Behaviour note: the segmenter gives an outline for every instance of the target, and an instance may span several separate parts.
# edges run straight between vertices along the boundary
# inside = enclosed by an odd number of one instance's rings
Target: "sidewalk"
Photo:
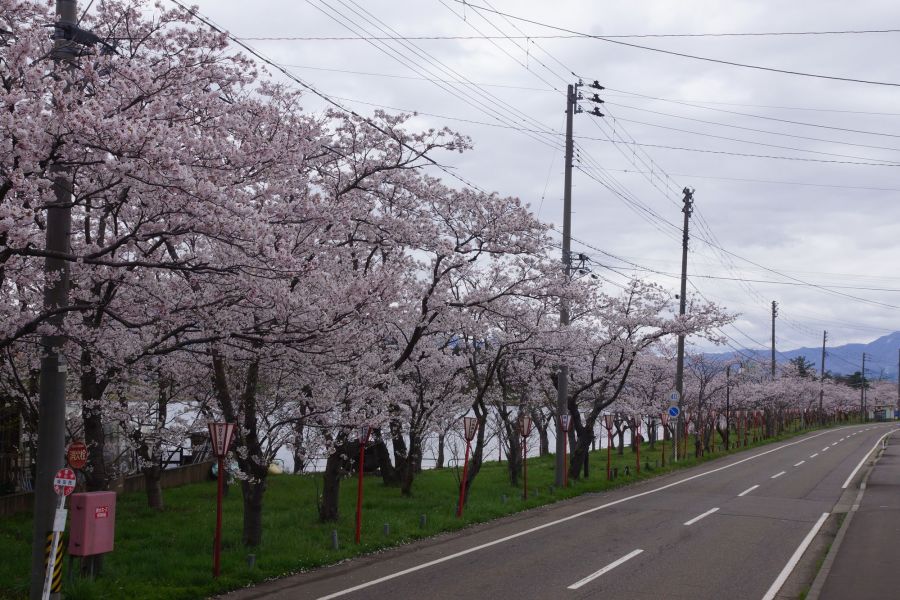
[[[865,488],[857,510],[847,514],[848,522],[843,539],[839,533],[834,558],[826,575],[818,600],[881,600],[889,598],[900,598],[900,586],[897,569],[897,556],[900,545],[900,432],[887,437],[887,446],[865,482]]]

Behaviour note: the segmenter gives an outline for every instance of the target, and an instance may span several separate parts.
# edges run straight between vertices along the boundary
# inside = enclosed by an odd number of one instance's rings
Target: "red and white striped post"
[[[457,518],[462,516],[466,493],[467,479],[467,470],[470,451],[471,443],[474,438],[478,428],[478,421],[476,417],[464,417],[463,421],[464,427],[464,433],[466,441],[466,448],[462,478],[460,484],[460,492],[457,510]]]
[[[359,427],[357,437],[359,448],[358,481],[355,532],[355,540],[356,544],[360,544],[361,534],[361,510],[363,499],[363,483],[364,471],[365,449],[371,433],[371,428],[367,425],[363,425]]]
[[[519,416],[518,423],[519,431],[522,437],[523,443],[523,487],[524,491],[523,495],[523,499],[527,500],[528,491],[527,480],[527,439],[531,432],[532,428],[532,418],[524,413]]]
[[[213,422],[208,424],[211,445],[213,453],[217,460],[217,509],[214,542],[214,555],[213,576],[218,577],[220,573],[220,563],[222,516],[222,505],[225,467],[224,462],[232,440],[235,424],[223,422]]]

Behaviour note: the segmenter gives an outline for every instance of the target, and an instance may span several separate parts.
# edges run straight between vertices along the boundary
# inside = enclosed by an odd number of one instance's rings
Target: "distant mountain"
[[[850,344],[834,347],[826,347],[826,370],[834,374],[845,375],[860,371],[862,354],[866,352],[866,365],[867,377],[873,379],[880,377],[887,379],[896,380],[898,375],[898,351],[900,351],[900,330],[879,338],[867,344]],[[802,355],[819,372],[821,360],[821,347],[817,348],[804,347],[790,350],[777,349],[776,359],[779,364]],[[767,363],[772,358],[769,350],[742,350],[742,354]],[[715,357],[728,358],[734,356],[733,352],[711,354]]]

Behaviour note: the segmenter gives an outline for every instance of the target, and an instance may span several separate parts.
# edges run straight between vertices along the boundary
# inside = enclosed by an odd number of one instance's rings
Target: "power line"
[[[900,138],[900,135],[882,132],[877,132],[832,126],[767,116],[700,105],[674,100],[669,100],[645,96],[646,98],[712,111],[735,115],[796,125],[853,133],[885,137]],[[640,108],[616,103],[608,102],[609,104],[646,112],[655,112],[649,109]],[[689,120],[699,120],[697,119],[664,113],[657,111],[656,114]],[[699,121],[724,126],[733,126],[728,124],[705,121]],[[834,141],[832,140],[818,140],[822,141]],[[791,133],[793,137],[798,137]]]
[[[900,29],[865,29],[861,30],[788,31],[778,32],[735,32],[673,33],[613,34],[606,34],[602,37],[611,39],[624,38],[684,38],[794,36],[840,35],[883,34],[900,32]],[[486,36],[445,35],[418,35],[400,36],[401,39],[418,41],[443,40],[520,39],[524,40],[541,39],[590,39],[596,36],[586,34],[570,33],[572,34],[540,35]],[[236,39],[247,41],[360,41],[361,38],[349,36],[240,36]],[[380,40],[399,39],[394,37],[370,36],[364,39]]]
[[[625,97],[637,96],[644,98],[668,102],[684,102],[690,105],[701,105],[708,104],[728,106],[733,106],[787,110],[813,112],[823,112],[844,113],[879,116],[900,116],[900,113],[892,112],[860,111],[861,110],[802,107],[779,105],[758,104],[705,100],[685,99],[687,100],[676,100],[669,98],[647,95],[634,92],[607,87],[607,92],[611,91],[626,95]],[[611,94],[607,93],[607,97],[623,97],[617,94]]]
[[[383,128],[373,121],[342,105],[327,95],[270,59],[266,57],[254,48],[236,38],[223,29],[214,24],[210,19],[200,14],[197,10],[187,7],[178,0],[169,0],[174,4],[178,6],[193,18],[235,43],[259,60],[280,72],[291,80],[300,85],[329,104],[348,114],[359,118],[378,131],[391,138],[391,133]],[[450,170],[427,155],[421,155],[424,160],[465,185],[483,193],[487,193],[484,189]],[[402,140],[398,140],[399,144],[410,151],[417,152],[417,150]]]
[[[490,8],[469,3],[465,0],[451,0],[465,5],[475,10],[491,12],[509,18],[547,28],[615,44],[685,58],[737,67],[812,78],[894,87],[900,87],[900,83],[867,80],[789,70],[737,62],[689,54],[626,42],[618,39],[584,33],[557,26],[552,25],[506,13]]]
[[[863,160],[871,160],[888,163],[893,162],[888,160],[865,157],[820,151],[768,143],[757,141],[718,135],[692,130],[683,129],[659,124],[619,117],[614,117],[614,120],[643,125],[673,131],[717,139],[774,148],[795,151],[804,152],[836,157]],[[888,148],[883,149],[900,152],[900,149]]]
[[[843,189],[878,191],[889,191],[900,192],[900,188],[887,188],[863,186],[851,186],[805,182],[743,178],[728,177],[704,175],[690,174],[676,174],[673,176],[704,179],[742,182],[759,183],[779,185],[791,185]],[[617,169],[606,167],[607,170],[611,171],[646,175],[646,172],[637,171],[633,169]]]

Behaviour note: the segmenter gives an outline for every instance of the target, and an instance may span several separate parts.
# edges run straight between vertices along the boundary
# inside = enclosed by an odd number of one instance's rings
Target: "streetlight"
[[[371,430],[368,425],[363,425],[359,427],[357,437],[359,448],[358,481],[358,488],[356,514],[355,541],[358,545],[360,542],[361,520],[361,509],[363,497],[363,484],[364,466],[365,448],[368,442]]]
[[[467,483],[467,469],[470,451],[471,442],[474,438],[478,428],[478,421],[476,417],[464,417],[463,421],[464,429],[464,433],[466,440],[466,448],[463,473],[460,488],[460,493],[457,510],[457,518],[461,517],[465,500],[465,495]]]
[[[527,439],[531,432],[532,428],[532,418],[524,413],[519,416],[518,423],[519,431],[523,439],[523,486],[524,490],[523,499],[527,500],[528,487],[527,486]]]

